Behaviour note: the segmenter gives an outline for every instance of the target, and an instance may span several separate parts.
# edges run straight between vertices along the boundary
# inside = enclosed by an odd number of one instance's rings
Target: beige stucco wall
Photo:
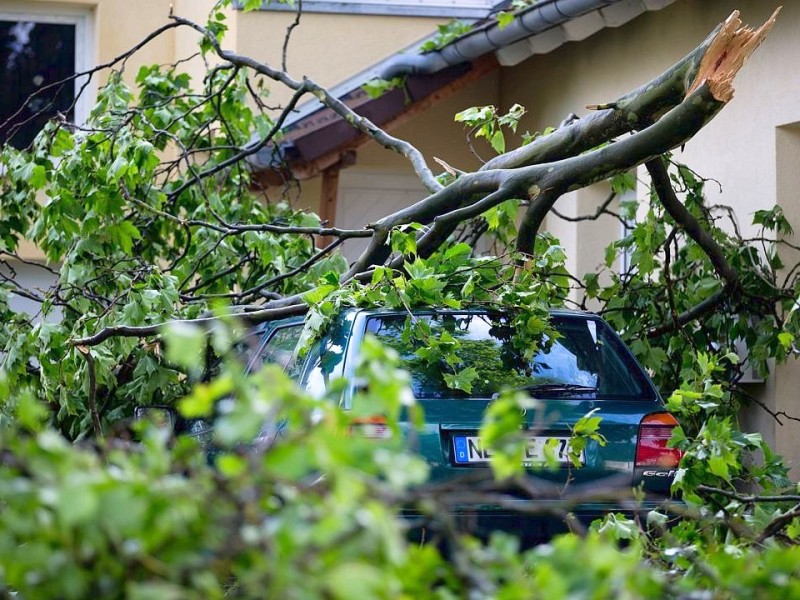
[[[734,100],[676,156],[700,173],[720,181],[723,191],[711,185],[706,189],[709,203],[724,202],[734,207],[745,236],[756,232],[750,224],[753,212],[780,202],[796,231],[800,231],[800,86],[800,75],[795,58],[800,56],[800,2],[786,3],[774,29],[736,78]],[[680,0],[664,10],[643,15],[620,29],[607,29],[578,44],[567,44],[550,54],[531,58],[502,72],[501,95],[506,106],[515,101],[525,104],[530,112],[526,125],[533,130],[556,124],[569,112],[586,115],[585,105],[610,101],[660,72],[691,50],[714,26],[738,8],[745,23],[760,24],[770,15],[775,5],[761,0]],[[571,266],[580,272],[592,268],[597,261],[598,238],[613,239],[620,226],[609,219],[603,224],[588,223],[571,225],[550,217],[546,223],[570,249]],[[750,390],[773,409],[800,418],[800,364],[794,359],[776,369],[775,376]],[[800,426],[789,419],[780,425],[762,409],[754,408],[743,414],[743,426],[760,431],[794,465],[793,474],[800,477]],[[587,190],[563,198],[556,207],[573,214],[592,207],[590,202],[580,207],[592,195],[599,200],[599,192]]]
[[[436,25],[445,21],[441,19],[389,16],[304,13],[300,25],[293,31],[287,54],[287,69],[292,78],[299,79],[306,75],[324,86],[333,86],[435,31]],[[286,12],[259,11],[239,15],[235,43],[237,51],[266,62],[277,69],[281,67],[282,49],[287,29],[294,19],[294,14]],[[284,88],[275,84],[270,91],[275,103],[284,103],[292,95]]]

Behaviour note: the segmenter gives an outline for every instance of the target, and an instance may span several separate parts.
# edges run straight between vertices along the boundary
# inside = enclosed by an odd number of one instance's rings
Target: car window
[[[411,374],[413,391],[418,398],[490,397],[503,389],[536,386],[542,388],[531,392],[539,398],[557,394],[559,390],[548,391],[541,386],[584,386],[594,391],[586,392],[587,397],[614,399],[651,399],[653,394],[644,374],[607,325],[601,321],[583,318],[555,317],[550,321],[559,336],[527,362],[512,344],[513,331],[508,316],[484,314],[442,314],[417,316],[428,321],[434,336],[446,332],[459,341],[461,347],[457,352],[460,365],[432,364],[418,354],[421,342],[417,341],[403,342],[403,335],[407,317],[398,315],[369,318],[367,329],[384,343],[398,351],[405,366]],[[475,368],[479,376],[473,381],[471,393],[447,388],[443,374],[470,367]]]
[[[273,331],[261,351],[260,356],[262,364],[272,363],[280,365],[289,376],[295,380],[299,379],[302,364],[297,359],[297,347],[303,328],[303,323],[281,327]]]

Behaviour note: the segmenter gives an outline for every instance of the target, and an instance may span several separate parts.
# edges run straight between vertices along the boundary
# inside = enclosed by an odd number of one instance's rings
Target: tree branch
[[[672,322],[663,324],[649,331],[647,337],[654,337],[676,329],[715,310],[740,288],[739,274],[729,263],[721,247],[680,201],[672,187],[663,157],[647,161],[646,167],[651,177],[653,188],[668,214],[704,252],[712,263],[715,271],[725,283],[722,289],[683,313],[674,316]]]
[[[277,70],[257,60],[222,48],[214,35],[204,27],[187,19],[174,15],[169,18],[182,25],[188,26],[202,34],[209,42],[219,57],[232,64],[242,67],[247,67],[280,83],[297,92],[310,92],[326,106],[335,112],[351,125],[383,146],[400,154],[408,159],[425,187],[432,193],[443,187],[436,179],[419,150],[410,143],[390,135],[366,118],[359,115],[324,88],[309,78],[304,78],[302,82],[292,78],[284,71]]]

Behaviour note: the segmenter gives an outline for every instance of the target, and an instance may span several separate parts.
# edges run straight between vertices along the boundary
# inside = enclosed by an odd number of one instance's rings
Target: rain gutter
[[[440,50],[421,54],[404,53],[393,56],[384,62],[378,76],[387,80],[403,75],[414,74],[433,74],[447,67],[467,62],[563,24],[586,14],[610,6],[620,0],[541,0],[518,14],[514,20],[503,28],[495,21],[471,31]]]

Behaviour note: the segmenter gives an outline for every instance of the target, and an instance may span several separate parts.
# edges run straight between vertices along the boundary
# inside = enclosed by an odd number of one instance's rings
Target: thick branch
[[[716,273],[728,284],[735,287],[739,282],[739,274],[729,263],[722,248],[709,233],[679,200],[671,184],[665,163],[663,158],[656,158],[646,163],[646,167],[651,178],[653,187],[661,203],[667,212],[673,219],[700,248],[705,252],[712,264]]]
[[[475,172],[462,176],[451,185],[411,206],[379,220],[373,226],[380,230],[414,222],[426,223],[437,217],[460,208],[466,198],[477,196],[467,208],[479,203],[481,212],[519,195],[521,191],[537,194],[544,190],[556,195],[582,188],[634,167],[685,143],[716,115],[724,104],[714,98],[708,86],[703,85],[654,124],[622,140],[590,152],[550,163],[517,168]],[[475,211],[468,209],[459,214],[473,216]],[[491,201],[486,203],[484,194],[491,194]]]
[[[530,256],[533,254],[535,239],[539,229],[544,219],[555,203],[562,195],[554,190],[547,190],[531,200],[519,226],[517,235],[516,250],[520,253]]]
[[[82,338],[73,338],[69,343],[73,346],[95,346],[113,337],[124,337],[143,338],[158,335],[162,332],[165,323],[146,326],[113,326],[105,328],[93,335]],[[308,310],[308,306],[300,303],[300,298],[292,298],[296,303],[280,308],[268,308],[238,313],[231,315],[251,325],[263,322],[303,314]],[[177,319],[169,323],[203,326],[210,325],[219,321],[219,317],[204,317],[202,318],[185,320]]]
[[[719,307],[730,297],[731,290],[726,286],[681,314],[677,315],[675,319],[665,323],[648,331],[646,336],[654,338],[676,329],[701,318]]]
[[[613,102],[601,107],[600,111],[561,127],[549,135],[541,137],[526,145],[488,161],[481,170],[512,168],[555,161],[570,156],[574,156],[656,120],[664,112],[680,103],[691,93],[708,80],[719,95],[714,97],[724,102],[729,101],[732,94],[731,80],[745,60],[764,38],[774,23],[780,9],[777,9],[766,23],[756,31],[741,27],[738,10],[734,12],[725,22],[716,28],[701,44],[659,76]]]
[[[723,288],[687,311],[675,316],[672,322],[664,324],[648,332],[648,336],[653,337],[682,326],[715,310],[738,290],[740,286],[739,274],[729,263],[722,248],[694,217],[679,200],[671,184],[663,157],[646,162],[646,167],[651,177],[653,188],[668,214],[704,252],[712,263],[715,271],[725,283]]]

